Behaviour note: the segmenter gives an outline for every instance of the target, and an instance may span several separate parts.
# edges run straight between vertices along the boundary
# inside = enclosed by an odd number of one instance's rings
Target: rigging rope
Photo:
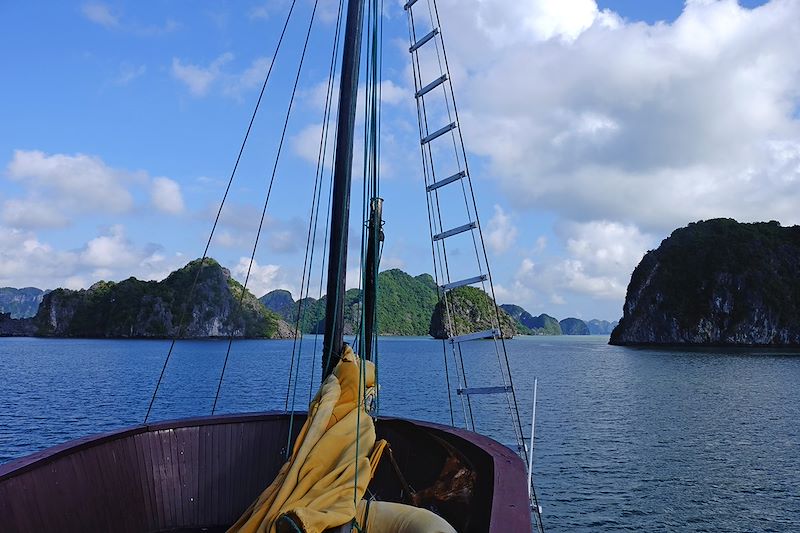
[[[267,192],[262,211],[243,287],[239,302],[240,309],[249,279],[263,226],[281,155],[297,89],[305,58],[319,0],[315,0],[306,34],[301,56],[293,86],[287,111],[285,117]],[[212,416],[215,412],[216,407],[229,358],[233,337],[231,333],[228,341],[228,345],[212,408]]]
[[[311,277],[319,216],[319,211],[322,181],[327,150],[327,142],[329,129],[329,119],[332,108],[334,79],[334,73],[339,42],[344,1],[340,0],[331,56],[325,105],[323,116],[323,124],[318,151],[317,165],[315,173],[314,198],[312,198],[311,215],[307,237],[305,254],[309,264],[304,259],[303,275],[301,279],[301,291],[295,326],[293,345],[286,396],[285,409],[291,411],[287,439],[286,453],[287,459],[292,447],[293,428],[295,417],[295,405],[303,338],[300,327],[304,323]],[[294,386],[292,392],[291,410],[289,408],[289,400],[296,354],[298,373],[294,378]],[[313,386],[313,360],[316,358],[312,356],[312,372],[310,382],[309,405],[311,401]],[[328,201],[330,205],[332,185],[330,186]],[[316,337],[315,335],[314,355],[316,351]],[[327,239],[327,224],[326,226],[326,241]],[[324,270],[324,258],[322,269]],[[298,344],[298,334],[300,338]]]
[[[192,302],[197,283],[205,263],[212,240],[220,219],[223,208],[225,204],[256,117],[281,46],[297,0],[292,1],[282,28],[280,35],[257,100],[242,142],[213,224],[196,274],[190,289],[187,302]],[[176,342],[182,335],[185,324],[186,310],[186,302],[182,308],[177,334],[172,337],[169,349],[163,365],[154,391],[149,404],[143,423],[147,422],[153,406]]]
[[[305,320],[305,315],[308,307],[307,300],[315,252],[316,235],[319,218],[319,209],[322,186],[322,181],[327,145],[334,79],[334,72],[339,41],[343,8],[343,0],[340,0],[330,64],[328,80],[321,133],[319,142],[311,209],[307,235],[299,301],[295,324],[294,337],[285,404],[285,409],[289,411],[289,398],[296,356],[299,374],[299,363],[302,352],[303,334],[301,327]],[[292,403],[292,413],[294,410],[294,397]],[[295,379],[295,390],[297,381],[299,375]]]
[[[464,157],[465,168],[467,172],[467,177],[473,208],[476,218],[477,227],[483,250],[484,261],[487,271],[492,300],[494,304],[495,311],[498,328],[500,327],[500,312],[499,307],[496,302],[496,296],[491,272],[488,259],[488,254],[485,247],[483,238],[482,227],[478,218],[478,212],[477,205],[466,156],[466,150],[462,135],[459,135],[461,147],[461,151]],[[501,333],[500,341],[507,371],[514,411],[519,433],[520,442],[524,451],[526,448],[524,442],[524,435],[513,379],[511,375],[509,359],[503,336]],[[428,0],[433,2],[433,7],[436,19],[436,23],[440,30],[440,36],[442,30],[436,0]],[[449,63],[447,58],[446,49],[443,38],[441,38],[442,48],[442,53],[447,71],[449,72]],[[460,124],[460,120],[456,103],[454,97],[452,100],[456,121]],[[452,89],[452,79],[450,85]]]

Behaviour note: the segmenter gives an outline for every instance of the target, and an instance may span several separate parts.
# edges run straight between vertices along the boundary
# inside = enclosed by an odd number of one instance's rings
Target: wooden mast
[[[331,225],[329,249],[326,307],[322,361],[323,369],[323,379],[331,372],[341,354],[343,347],[343,333],[345,286],[346,276],[350,194],[356,107],[360,63],[364,0],[353,0],[348,2],[340,83],[331,214]]]

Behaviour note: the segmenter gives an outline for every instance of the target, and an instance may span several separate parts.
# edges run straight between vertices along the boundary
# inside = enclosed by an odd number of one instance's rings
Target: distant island
[[[2,287],[0,290],[0,312],[8,314],[10,318],[18,319],[31,317],[35,315],[46,293],[49,292],[33,287],[20,288]]]
[[[232,336],[254,338],[286,338],[292,335],[291,328],[274,313],[268,310],[248,291],[244,292],[241,309],[238,302],[244,288],[230,276],[230,272],[212,259],[206,259],[201,270],[200,260],[195,260],[171,274],[161,282],[147,282],[132,278],[117,283],[101,281],[84,290],[57,289],[46,294],[33,317],[12,319],[10,313],[0,316],[0,335],[27,336],[101,338],[165,338],[180,335],[190,338],[207,338]],[[195,295],[190,306],[189,293],[199,270],[200,274],[195,287]],[[180,329],[181,316],[185,316],[184,327]]]
[[[216,260],[206,259],[189,309],[189,291],[200,266],[200,260],[192,261],[160,282],[144,281],[132,278],[119,282],[100,281],[83,290],[57,289],[49,292],[34,288],[0,290],[0,336],[86,337],[91,338],[170,338],[178,333],[181,314],[185,312],[186,320],[181,336],[187,338],[243,337],[248,338],[292,338],[299,320],[299,334],[318,334],[323,332],[326,297],[295,300],[289,290],[276,289],[257,299],[249,291],[245,291],[242,310],[237,309],[242,287]],[[494,303],[488,294],[476,287],[462,287],[448,292],[448,301],[455,310],[454,320],[447,320],[435,280],[428,274],[412,276],[396,268],[378,273],[378,334],[396,336],[430,336],[441,338],[491,329],[496,322]],[[585,322],[577,318],[557,319],[545,313],[535,317],[518,305],[506,304],[499,309],[501,330],[505,339],[518,335],[569,335],[608,334],[615,323],[596,320]],[[361,292],[351,288],[345,295],[345,334],[354,335],[359,329]]]
[[[715,219],[694,223],[676,230],[657,249],[647,253],[633,272],[626,296],[623,318],[611,334],[610,343],[620,345],[705,345],[800,346],[800,226],[782,227],[778,222],[754,223],[740,223],[731,219]]]

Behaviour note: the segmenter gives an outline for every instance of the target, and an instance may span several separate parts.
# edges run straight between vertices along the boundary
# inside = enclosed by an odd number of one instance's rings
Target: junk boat
[[[376,285],[383,237],[382,200],[379,196],[379,149],[382,15],[380,0],[341,1],[330,70],[340,63],[327,266],[327,297],[321,360],[323,384],[307,411],[236,414],[148,423],[152,402],[142,425],[71,441],[0,466],[0,529],[6,533],[44,532],[285,531],[403,531],[520,533],[542,528],[540,511],[528,472],[531,443],[523,434],[479,220],[435,0],[408,0],[404,7],[407,14],[434,267],[449,334],[443,345],[450,401],[451,426],[375,415],[377,350]],[[345,277],[356,108],[362,62],[366,64],[364,167],[364,223],[361,252],[363,294],[360,329],[352,348],[343,341]],[[496,323],[489,331],[459,331],[449,296],[455,289],[480,284],[493,300]],[[490,395],[506,403],[517,441],[513,449],[476,432],[473,402]],[[466,344],[492,341],[497,357],[495,383],[468,386],[461,350]],[[472,275],[454,280],[447,262],[447,242],[459,235],[472,239],[478,265]],[[442,226],[443,196],[448,189],[462,195],[468,219],[456,227]],[[445,172],[435,162],[451,140],[457,166]],[[431,79],[424,78],[424,52],[438,59],[439,73]],[[327,128],[320,142],[319,181],[323,175]],[[330,75],[325,125],[332,109],[334,76]],[[464,427],[456,427],[453,404],[461,403]],[[447,116],[448,123],[428,126],[438,116]],[[163,375],[179,333],[173,340],[162,370]],[[293,1],[283,29],[285,33],[295,5]],[[273,64],[284,38],[282,33],[273,57]],[[310,34],[317,6],[315,2],[308,30]],[[420,22],[419,11],[427,14],[427,23]]]

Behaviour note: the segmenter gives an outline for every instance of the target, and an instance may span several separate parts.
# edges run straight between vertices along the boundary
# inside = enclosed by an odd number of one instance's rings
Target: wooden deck
[[[102,532],[219,531],[235,521],[242,512],[273,479],[281,465],[289,427],[289,416],[283,412],[187,419],[144,425],[73,441],[0,466],[0,528],[5,533],[54,531],[65,532]],[[447,440],[470,459],[479,475],[472,521],[466,531],[526,532],[531,530],[524,465],[517,455],[495,441],[470,432],[429,423],[382,418],[377,423],[378,436],[389,439],[401,468],[412,486],[425,487],[437,476],[443,462],[442,453],[425,453],[432,435]],[[395,483],[379,471],[370,489],[382,499],[397,499]],[[298,430],[305,416],[300,416],[294,427]]]

